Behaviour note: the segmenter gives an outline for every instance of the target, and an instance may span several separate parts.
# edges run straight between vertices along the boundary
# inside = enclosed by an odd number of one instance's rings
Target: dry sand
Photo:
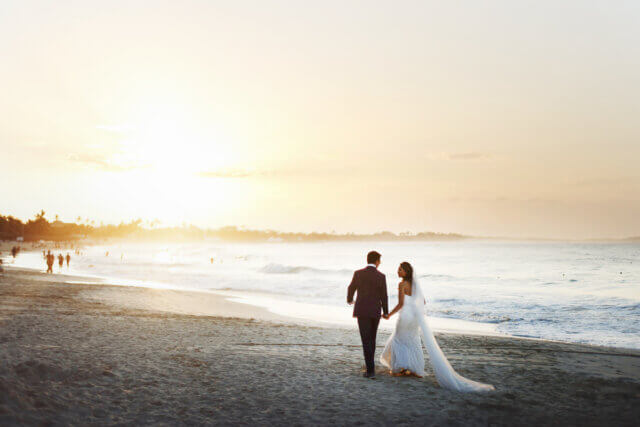
[[[497,391],[490,394],[457,394],[438,387],[428,366],[425,379],[391,377],[380,369],[377,381],[361,378],[362,356],[356,329],[335,329],[294,325],[263,310],[228,302],[220,296],[136,288],[60,283],[56,276],[7,268],[0,276],[0,425],[33,424],[73,425],[138,424],[414,425],[636,425],[640,417],[640,352],[636,351],[508,338],[455,335],[438,335],[438,339],[454,367],[466,377],[496,385]],[[262,320],[184,314],[191,305],[194,312],[255,317]],[[377,344],[382,347],[388,334],[382,333]]]

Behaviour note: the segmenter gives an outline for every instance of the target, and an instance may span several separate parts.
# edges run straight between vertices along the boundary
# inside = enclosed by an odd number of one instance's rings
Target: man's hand
[[[388,320],[390,316],[387,314],[383,314],[382,317],[386,320]]]
[[[353,305],[355,303],[352,301],[348,301],[346,302],[350,305]]]

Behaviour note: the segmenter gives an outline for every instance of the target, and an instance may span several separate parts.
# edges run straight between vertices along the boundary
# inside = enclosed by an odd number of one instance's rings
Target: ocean
[[[240,243],[210,242],[170,244],[117,243],[84,247],[82,256],[72,254],[71,266],[60,271],[118,284],[228,293],[236,301],[263,306],[285,315],[329,323],[352,322],[346,301],[346,290],[354,270],[364,267],[366,254],[370,249],[382,253],[381,271],[386,275],[391,308],[397,302],[397,265],[404,260],[412,263],[428,300],[427,310],[436,330],[469,331],[640,349],[640,243],[575,243],[475,240],[442,242],[402,242]],[[14,265],[45,270],[44,261],[39,253],[22,252]]]

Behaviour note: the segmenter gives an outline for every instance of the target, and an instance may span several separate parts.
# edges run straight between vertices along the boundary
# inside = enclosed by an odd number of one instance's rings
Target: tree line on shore
[[[414,233],[401,233],[397,234],[387,231],[371,234],[339,233],[322,233],[318,232],[306,233],[282,232],[271,230],[253,230],[229,226],[216,229],[204,229],[191,225],[186,225],[179,227],[158,227],[156,221],[146,226],[140,218],[127,223],[100,225],[88,220],[71,223],[61,222],[57,218],[53,223],[46,219],[44,210],[25,222],[12,216],[0,216],[0,239],[5,240],[23,239],[25,241],[69,241],[85,239],[100,239],[117,238],[143,240],[193,240],[216,239],[234,241],[334,241],[380,240],[389,241],[424,240],[455,240],[467,238],[461,234],[428,232]]]

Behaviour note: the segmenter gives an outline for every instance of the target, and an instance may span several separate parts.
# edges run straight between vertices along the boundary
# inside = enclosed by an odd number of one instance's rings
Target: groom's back
[[[386,277],[375,268],[368,267],[355,272],[351,283],[348,290],[348,301],[351,302],[355,293],[357,293],[353,315],[355,317],[366,317],[379,318],[381,314],[381,308],[386,314],[387,310],[387,300]]]

